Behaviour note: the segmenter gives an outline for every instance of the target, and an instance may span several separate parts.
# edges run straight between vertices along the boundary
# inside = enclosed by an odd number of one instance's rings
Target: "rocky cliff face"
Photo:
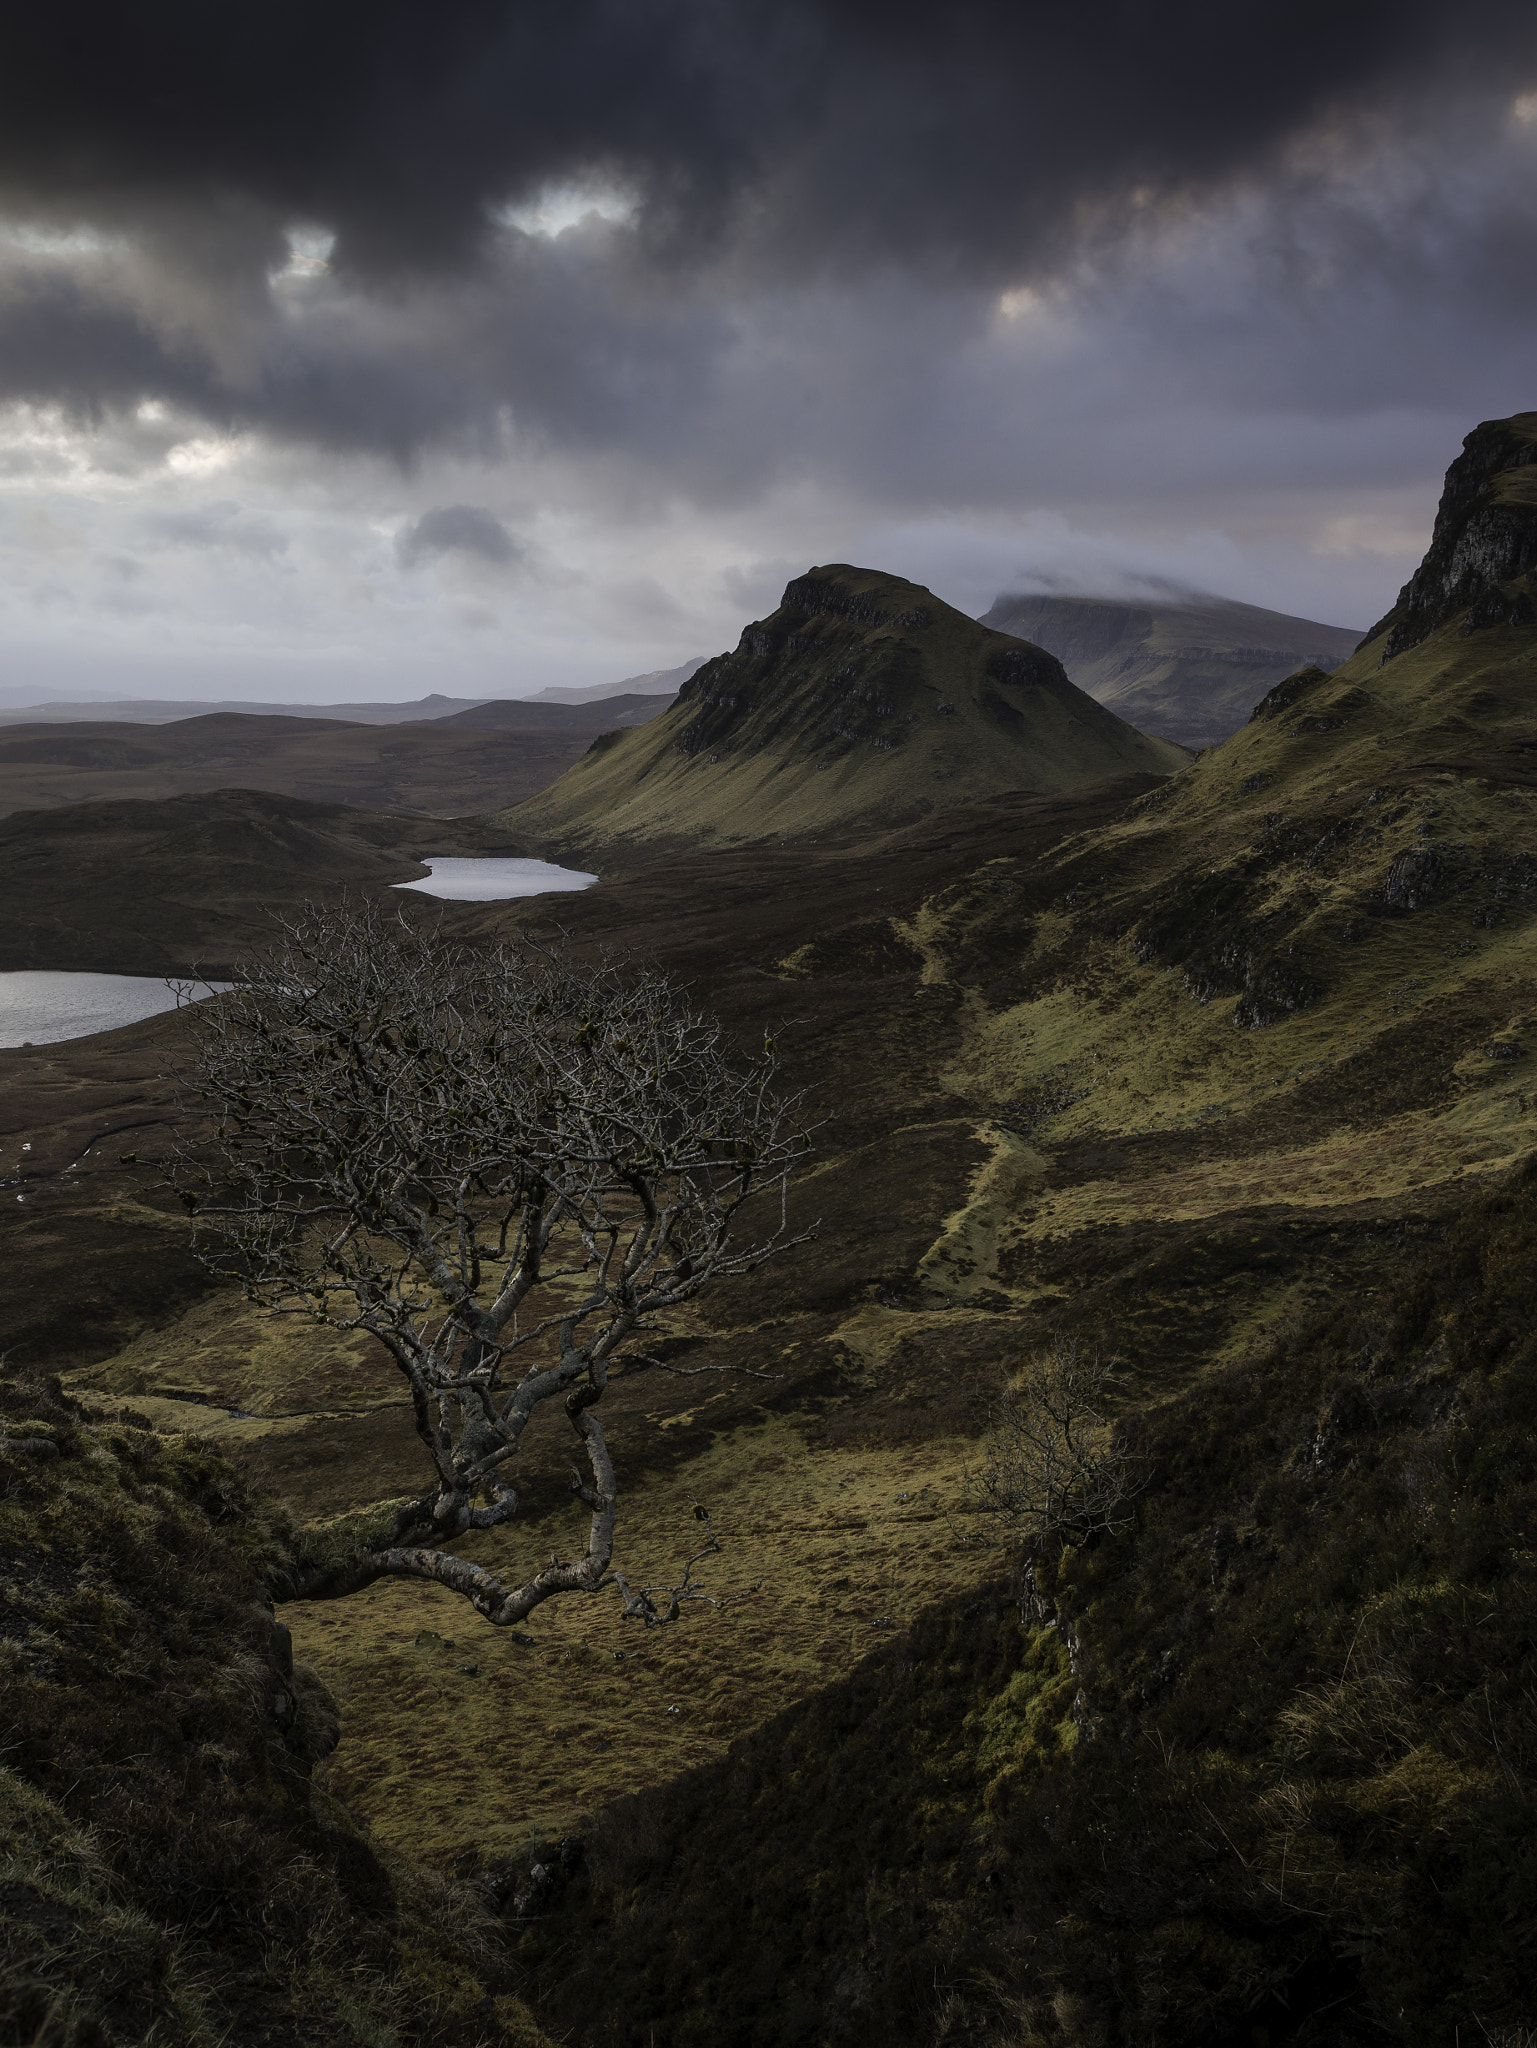
[[[1502,624],[1530,623],[1535,615],[1530,592],[1503,588],[1537,568],[1537,411],[1480,424],[1464,441],[1464,452],[1449,468],[1430,546],[1418,570],[1401,591],[1395,607],[1368,634],[1362,646],[1386,632],[1381,661],[1390,661],[1463,612],[1465,632]]]
[[[988,634],[978,681],[953,669],[930,674],[933,630],[947,606],[911,602],[917,588],[888,578],[889,589],[850,588],[831,577],[808,574],[789,583],[776,613],[746,627],[735,650],[708,661],[679,692],[679,703],[696,710],[676,744],[686,756],[726,754],[789,742],[829,763],[860,747],[888,753],[909,746],[929,719],[953,719],[963,695],[1008,736],[1022,721],[1023,693],[1040,690],[1064,706],[1074,699],[1093,717],[1056,658],[1036,646]],[[1100,718],[1107,734],[1115,722]]]

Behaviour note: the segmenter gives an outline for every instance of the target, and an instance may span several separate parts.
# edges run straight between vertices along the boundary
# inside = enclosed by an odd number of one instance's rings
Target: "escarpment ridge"
[[[1128,773],[1168,774],[1187,758],[1183,749],[1139,732],[1071,684],[1057,658],[1028,642],[984,627],[903,578],[832,564],[790,581],[775,613],[746,627],[736,648],[705,663],[683,687],[674,706],[636,731],[603,737],[555,786],[498,819],[533,839],[573,846],[727,845],[851,835],[910,824],[938,809],[1013,788],[1049,793]]]
[[[1482,423],[1464,440],[1463,453],[1448,470],[1429,549],[1390,612],[1373,627],[1363,646],[1387,639],[1375,650],[1383,663],[1415,647],[1460,614],[1464,633],[1502,624],[1531,624],[1537,617],[1529,584],[1537,555],[1537,412],[1526,412]]]

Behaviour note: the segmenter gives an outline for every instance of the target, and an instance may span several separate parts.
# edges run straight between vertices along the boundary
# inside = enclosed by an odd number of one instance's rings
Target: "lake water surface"
[[[392,886],[450,901],[485,902],[584,889],[599,880],[596,875],[568,869],[535,859],[506,857],[421,857],[430,870],[430,879]]]
[[[176,992],[161,978],[50,970],[24,970],[0,974],[0,1049],[65,1041],[139,1022],[176,1006]],[[485,902],[588,888],[599,877],[530,858],[474,857],[431,857],[425,860],[431,879],[394,886],[454,902]],[[199,995],[206,995],[230,986],[224,983],[195,984]]]
[[[175,1007],[177,996],[162,978],[48,970],[27,970],[0,973],[0,1048],[61,1042],[134,1023]],[[230,984],[193,984],[205,996]]]

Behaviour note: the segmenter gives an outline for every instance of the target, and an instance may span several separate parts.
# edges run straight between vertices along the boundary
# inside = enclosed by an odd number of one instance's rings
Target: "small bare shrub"
[[[1103,1402],[1113,1375],[1111,1363],[1071,1339],[1035,1356],[1006,1379],[1003,1396],[990,1413],[982,1468],[967,1474],[967,1486],[980,1511],[1002,1522],[1036,1553],[1052,1542],[1079,1545],[1094,1536],[1130,1526],[1132,1500],[1146,1478],[1121,1429],[1104,1413]]]

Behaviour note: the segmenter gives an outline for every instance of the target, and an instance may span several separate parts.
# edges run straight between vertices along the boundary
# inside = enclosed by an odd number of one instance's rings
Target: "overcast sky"
[[[560,0],[278,0],[50,2],[0,26],[0,687],[11,702],[69,693],[313,699],[511,693],[615,679],[721,649],[808,564],[842,559],[901,572],[974,613],[1007,588],[1125,593],[1190,586],[1362,629],[1385,611],[1425,545],[1443,471],[1477,420],[1537,406],[1537,18],[1528,4],[1330,0],[946,0]]]

